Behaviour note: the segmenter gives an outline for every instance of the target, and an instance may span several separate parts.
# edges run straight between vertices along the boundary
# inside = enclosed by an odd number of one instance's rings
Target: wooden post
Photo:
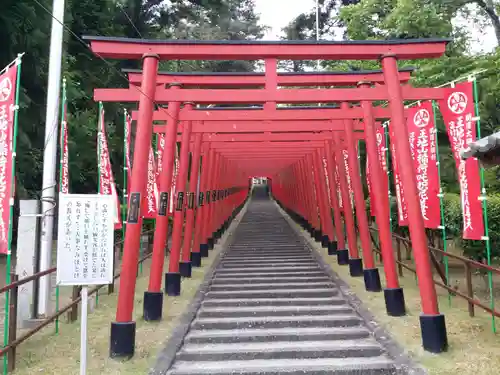
[[[398,273],[400,277],[403,277],[403,267],[401,263],[402,262],[401,245],[401,241],[398,237],[396,240],[396,244],[398,267]]]
[[[465,268],[466,280],[467,296],[472,299],[474,298],[472,280],[472,272],[470,264],[467,262],[464,263]],[[475,314],[474,304],[469,301],[468,302],[468,306],[469,316],[474,318]]]
[[[68,312],[68,322],[73,322],[77,320],[78,318],[78,304],[75,304]],[[77,300],[80,294],[80,288],[82,287],[77,286],[73,286],[72,295],[72,301],[73,301]]]

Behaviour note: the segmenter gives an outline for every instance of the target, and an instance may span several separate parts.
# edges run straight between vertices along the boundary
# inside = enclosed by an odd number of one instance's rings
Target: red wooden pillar
[[[193,247],[194,251],[198,250],[202,258],[208,256],[208,247],[205,249],[202,245],[201,238],[202,234],[203,220],[205,209],[205,192],[207,184],[208,175],[209,171],[209,156],[210,144],[206,142],[203,146],[203,156],[201,161],[200,172],[200,183],[198,196],[197,209],[195,219],[194,237],[193,242]]]
[[[207,245],[209,250],[213,249],[213,245],[211,237],[212,223],[213,218],[212,215],[214,206],[213,193],[213,187],[217,171],[217,165],[219,154],[214,151],[214,155],[211,161],[211,165],[206,195],[209,197],[206,200],[206,209],[204,221],[203,231],[203,235],[204,241]]]
[[[401,141],[396,142],[396,153],[401,165],[409,167],[400,169],[401,178],[403,185],[407,202],[409,228],[414,254],[422,307],[422,313],[420,317],[423,345],[424,349],[431,352],[442,352],[448,350],[448,342],[444,315],[439,312],[437,296],[434,284],[426,235],[420,205],[419,197],[414,170],[411,166],[413,165],[409,143],[403,140],[408,140],[408,133],[405,122],[403,103],[396,56],[392,55],[382,56],[382,64],[389,100],[391,112],[391,125],[395,138]],[[386,291],[386,302],[394,303],[396,309],[404,310],[404,300],[402,288]]]
[[[321,217],[322,221],[322,235],[321,242],[323,248],[328,248],[328,245],[333,238],[333,223],[330,212],[329,207],[329,202],[324,172],[324,167],[319,148],[313,154],[314,164],[315,184],[321,200],[320,203],[320,210],[322,213]]]
[[[373,203],[376,214],[376,221],[379,233],[380,244],[381,248],[387,289],[399,289],[399,284],[394,254],[390,224],[390,216],[388,192],[382,190],[382,194],[376,194],[376,198]],[[379,160],[379,155],[377,147],[377,135],[372,105],[369,101],[362,101],[361,105],[363,110],[365,131],[365,139],[367,152],[370,163],[370,174],[372,183],[374,187],[379,187],[386,186],[381,166]],[[369,278],[371,284],[380,286],[380,276],[375,269],[368,274],[368,270],[365,270],[365,279]],[[361,87],[369,87],[369,84],[360,84]],[[388,310],[388,314],[392,316],[392,312]],[[388,304],[385,306],[389,307],[392,305]],[[399,314],[401,311],[394,311]]]
[[[140,243],[141,223],[140,217],[142,196],[146,189],[147,167],[152,136],[153,102],[155,97],[157,69],[159,56],[151,54],[143,56],[143,76],[139,104],[139,113],[134,150],[134,163],[137,167],[132,169],[127,224],[122,262],[120,282],[116,316],[116,322],[111,323],[110,344],[110,357],[133,357],[135,349],[135,337],[136,325],[132,318],[134,305],[135,287]]]
[[[317,220],[317,226],[314,232],[314,237],[315,241],[319,242],[321,241],[324,219],[321,214],[322,213],[321,206],[321,198],[320,193],[316,184],[314,178],[315,173],[314,168],[313,158],[311,154],[306,154],[306,164],[307,168],[306,171],[309,182],[310,188],[312,193],[311,195],[313,198],[313,209],[316,217],[320,219]]]
[[[318,217],[317,208],[316,204],[314,200],[314,189],[310,175],[310,167],[307,166],[306,161],[305,157],[300,160],[300,165],[302,173],[302,177],[304,189],[305,197],[308,202],[309,210],[309,224],[310,222],[309,230],[310,236],[314,237],[316,230],[320,225]]]
[[[179,173],[176,180],[176,196],[174,200],[174,212],[172,238],[169,261],[169,269],[165,276],[165,285],[166,293],[170,296],[178,296],[181,292],[181,277],[190,277],[191,273],[191,263],[180,263],[180,253],[182,241],[182,236],[184,220],[185,198],[185,190],[188,173],[189,163],[189,151],[192,125],[192,121],[185,121],[181,142]],[[192,104],[186,104],[186,109],[192,110]]]
[[[330,193],[330,204],[333,211],[333,214],[335,226],[336,242],[332,242],[332,246],[329,249],[329,255],[336,255],[339,249],[346,251],[345,242],[344,227],[341,216],[340,208],[338,200],[337,185],[335,178],[336,165],[330,141],[325,141],[325,157],[327,168]]]
[[[206,230],[205,234],[210,251],[214,248],[214,239],[213,235],[215,222],[216,218],[215,216],[217,203],[216,196],[216,191],[220,174],[221,155],[218,152],[215,157],[214,166],[211,176],[211,179],[209,187],[211,194],[211,198],[210,203],[208,209],[208,213]]]
[[[345,142],[346,148],[348,152],[348,162],[352,187],[354,195],[354,200],[356,211],[356,216],[363,255],[363,260],[359,259],[349,259],[350,274],[353,276],[360,276],[364,275],[363,268],[363,261],[365,269],[370,270],[375,269],[375,264],[373,258],[370,235],[363,190],[361,182],[360,173],[356,149],[356,141],[354,137],[352,120],[344,120]],[[377,291],[381,290],[380,285],[370,285],[371,278],[364,277],[366,290]],[[349,104],[344,102],[340,104],[342,109],[349,109]]]
[[[193,243],[193,232],[195,217],[197,210],[197,199],[196,194],[200,168],[200,163],[202,140],[202,133],[196,133],[194,137],[194,147],[192,155],[189,191],[187,194],[187,207],[185,229],[182,253],[182,262],[184,263],[191,262],[192,267],[201,267],[201,258],[199,250],[199,247],[191,247]]]
[[[206,160],[203,160],[204,167],[203,168],[204,179],[203,190],[201,190],[204,195],[203,204],[200,214],[199,220],[196,220],[199,245],[200,249],[200,253],[202,257],[208,257],[209,246],[205,234],[205,230],[208,223],[208,212],[210,204],[211,197],[210,188],[210,184],[211,174],[213,169],[215,156],[215,149],[209,149],[207,155]]]
[[[353,212],[346,174],[345,166],[344,153],[343,154],[344,146],[339,132],[334,132],[334,139],[335,143],[334,145],[336,161],[343,206],[343,211],[345,224],[347,235],[347,244],[348,250],[338,250],[338,263],[341,265],[347,265],[353,262],[359,262],[359,254],[357,244],[357,239],[354,220],[353,216]],[[353,156],[349,155],[347,156],[351,157]]]

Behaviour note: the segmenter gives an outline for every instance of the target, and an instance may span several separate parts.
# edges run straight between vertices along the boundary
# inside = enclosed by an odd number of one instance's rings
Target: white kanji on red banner
[[[13,193],[12,158],[14,116],[15,106],[15,92],[17,76],[17,64],[6,70],[0,77],[0,202],[0,253],[4,254],[8,254],[9,223],[10,225],[10,206]]]

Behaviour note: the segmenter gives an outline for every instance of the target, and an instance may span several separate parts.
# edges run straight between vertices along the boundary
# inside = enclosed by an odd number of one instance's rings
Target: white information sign
[[[114,240],[114,207],[116,203],[112,195],[87,194],[59,194],[58,244],[57,249],[57,285],[99,285],[110,284],[113,280]]]

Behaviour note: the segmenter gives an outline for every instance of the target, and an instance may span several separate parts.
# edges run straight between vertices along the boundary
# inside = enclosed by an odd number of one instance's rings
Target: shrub
[[[464,255],[473,259],[480,261],[486,258],[486,241],[476,240],[475,241],[462,239],[463,223],[460,194],[448,193],[444,197],[444,215],[447,238],[454,240],[457,246],[461,248]],[[490,194],[487,199],[488,219],[488,226],[492,257],[496,258],[500,256],[500,194]],[[391,197],[390,205],[391,207],[392,231],[397,234],[403,236],[409,236],[409,231],[407,227],[400,227],[398,224],[397,202],[395,197]],[[370,202],[368,198],[366,201],[367,212],[370,213]],[[441,230],[430,230],[430,232],[434,232],[437,236],[441,236]]]

